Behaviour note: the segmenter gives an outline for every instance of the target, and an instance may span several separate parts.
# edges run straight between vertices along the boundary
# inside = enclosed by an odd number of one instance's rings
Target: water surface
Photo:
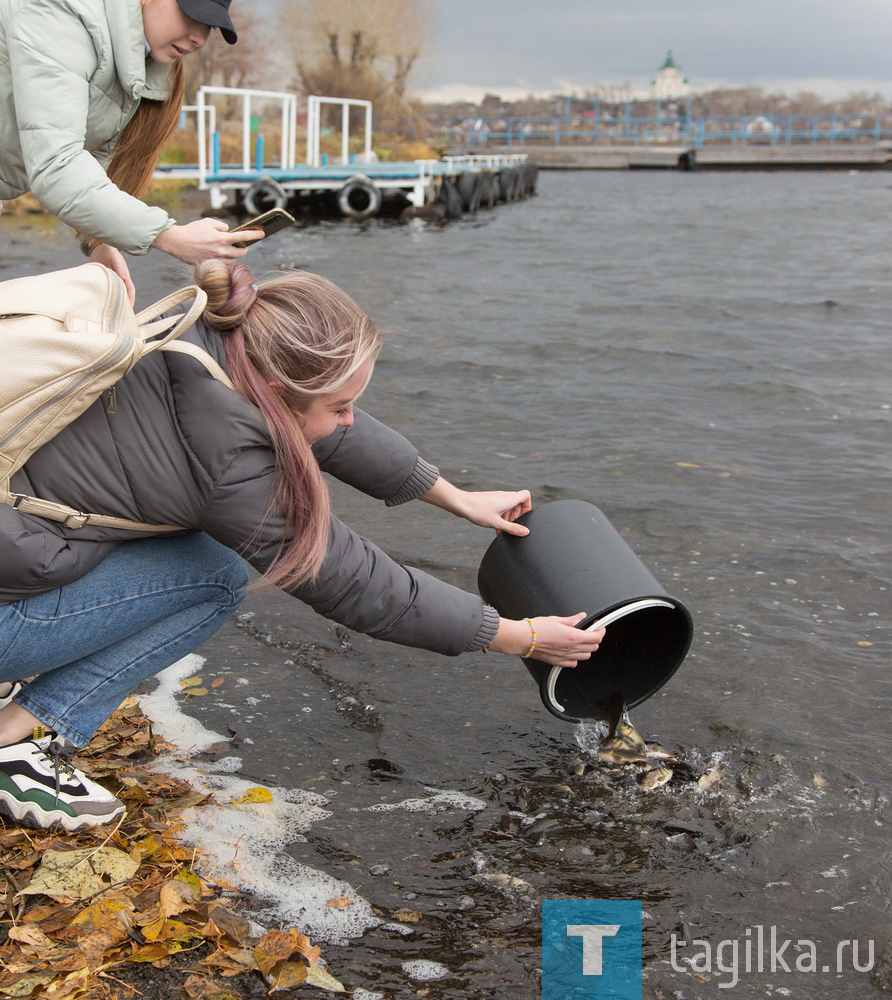
[[[479,654],[450,659],[346,635],[284,596],[257,597],[204,650],[207,674],[231,679],[194,709],[210,727],[236,732],[246,778],[323,793],[332,813],[287,850],[292,858],[345,879],[383,913],[414,911],[408,936],[383,927],[325,951],[339,979],[393,996],[532,998],[539,996],[539,904],[542,898],[639,898],[644,902],[645,997],[713,998],[730,975],[672,967],[671,937],[744,941],[748,928],[776,926],[778,937],[814,941],[820,971],[742,973],[734,997],[858,998],[882,995],[868,974],[835,965],[838,941],[858,939],[861,963],[890,940],[889,620],[890,544],[890,260],[887,248],[892,182],[885,173],[545,173],[538,197],[448,225],[324,224],[282,234],[251,252],[254,268],[310,267],[344,286],[390,334],[364,405],[407,434],[445,475],[467,488],[529,487],[537,501],[580,497],[600,506],[661,582],[693,611],[696,638],[688,660],[665,690],[634,712],[635,725],[702,771],[722,764],[723,779],[708,793],[683,780],[649,794],[594,762],[595,728],[565,724],[547,714],[519,660]],[[336,485],[336,512],[399,558],[471,590],[488,533],[419,503],[389,510]],[[2,277],[80,262],[72,237],[43,219],[3,219]],[[182,276],[158,254],[133,265],[143,300],[157,297]],[[409,978],[403,962],[441,962],[450,976],[422,983]],[[456,792],[415,812],[406,800],[431,800],[442,791]]]

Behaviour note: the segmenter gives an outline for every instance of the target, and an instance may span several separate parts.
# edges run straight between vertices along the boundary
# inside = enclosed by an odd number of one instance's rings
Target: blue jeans
[[[173,538],[141,539],[122,543],[98,566],[80,580],[47,593],[0,607],[0,681],[38,675],[13,699],[51,729],[80,747],[87,744],[96,730],[134,690],[140,681],[156,674],[198,647],[216,632],[241,603],[248,578],[244,560],[202,532]]]

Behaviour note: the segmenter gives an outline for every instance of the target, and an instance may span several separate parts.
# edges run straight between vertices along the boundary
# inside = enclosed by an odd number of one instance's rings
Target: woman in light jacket
[[[133,290],[123,252],[139,255],[154,247],[192,265],[210,257],[237,258],[246,252],[232,244],[262,233],[232,235],[224,222],[207,218],[180,226],[159,207],[150,207],[139,200],[151,179],[161,147],[176,127],[183,98],[183,58],[204,46],[213,27],[218,27],[231,45],[237,38],[228,10],[230,0],[0,0],[0,203],[30,191],[48,209],[85,237],[81,247],[94,259],[112,268],[124,279],[132,302]]]
[[[87,411],[36,452],[12,480],[12,491],[142,523],[182,525],[188,534],[134,539],[133,532],[88,524],[74,529],[0,503],[0,681],[11,682],[0,703],[0,807],[17,821],[74,829],[115,819],[125,810],[121,801],[59,758],[64,742],[80,747],[138,684],[195,649],[218,630],[243,599],[247,561],[262,574],[262,583],[281,588],[335,621],[373,637],[451,655],[482,649],[524,655],[569,668],[590,657],[604,635],[573,628],[582,616],[505,620],[479,598],[394,561],[331,515],[323,471],[392,506],[419,498],[482,526],[523,536],[528,530],[513,520],[531,507],[529,492],[467,492],[449,483],[402,436],[353,406],[372,375],[381,340],[369,319],[351,299],[325,279],[302,272],[286,273],[257,286],[245,265],[208,261],[199,266],[197,280],[209,297],[204,319],[183,336],[225,368],[236,390],[217,380],[191,356],[152,352]]]

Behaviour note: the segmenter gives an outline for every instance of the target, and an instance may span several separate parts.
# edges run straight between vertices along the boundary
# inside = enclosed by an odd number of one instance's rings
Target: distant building
[[[664,62],[657,72],[651,86],[652,97],[657,100],[675,100],[688,96],[690,92],[688,81],[683,72],[674,60],[670,49]]]

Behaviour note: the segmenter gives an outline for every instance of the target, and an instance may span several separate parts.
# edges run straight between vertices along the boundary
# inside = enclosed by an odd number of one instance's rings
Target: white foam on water
[[[436,793],[427,798],[410,798],[397,803],[378,803],[364,808],[367,812],[389,812],[401,809],[410,812],[427,812],[432,814],[449,810],[471,811],[476,812],[485,809],[488,804],[484,801],[454,790],[440,790],[431,788],[425,790]]]
[[[151,720],[154,726],[168,742],[175,744],[185,754],[201,753],[213,744],[226,740],[224,736],[205,728],[203,724],[182,712],[176,696],[182,694],[183,689],[179,682],[198,673],[205,662],[204,658],[194,654],[190,654],[157,675],[158,686],[151,694],[138,696],[142,710]]]
[[[414,960],[403,963],[402,970],[409,978],[418,981],[432,981],[442,979],[451,975],[450,970],[440,963],[428,960]]]
[[[241,757],[233,756],[227,756],[212,762],[204,763],[202,766],[204,770],[214,773],[236,773],[241,770],[243,762]]]
[[[158,689],[139,698],[142,709],[165,740],[176,745],[178,753],[159,756],[155,770],[174,774],[199,791],[211,792],[213,800],[181,812],[186,826],[179,838],[200,851],[196,863],[203,874],[219,877],[258,897],[263,907],[252,915],[263,926],[292,925],[315,940],[339,944],[382,922],[365,899],[357,895],[349,884],[296,861],[286,853],[289,845],[306,841],[305,833],[315,821],[331,816],[325,796],[295,788],[268,788],[271,800],[235,802],[257,785],[235,775],[242,761],[233,755],[205,765],[189,759],[225,739],[183,713],[180,706],[183,700],[180,680],[200,672],[205,660],[193,653],[158,674]],[[327,905],[331,900],[339,900],[339,906]]]

